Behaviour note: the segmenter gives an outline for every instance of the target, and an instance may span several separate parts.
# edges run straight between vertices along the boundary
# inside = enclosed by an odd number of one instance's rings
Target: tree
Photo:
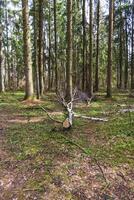
[[[2,27],[0,27],[0,92],[4,92],[5,90],[4,77],[3,61],[2,48]]]
[[[112,55],[113,39],[113,12],[114,4],[114,0],[109,0],[109,30],[108,45],[108,59],[107,74],[107,97],[111,97],[112,95]]]
[[[83,60],[82,75],[82,88],[84,92],[85,88],[85,83],[86,69],[85,62],[86,48],[86,29],[85,31],[86,26],[85,28],[86,24],[85,21],[86,23],[85,12],[85,0],[83,0],[82,15],[82,19],[83,33]]]
[[[8,25],[9,27],[8,18],[8,9],[7,8],[8,2],[9,1],[5,0],[5,7],[4,5],[5,9],[5,22],[6,36],[6,62],[8,74],[7,82],[8,88],[9,90],[11,86],[10,79],[10,69],[9,54],[9,36],[8,38],[9,34],[9,32],[8,28],[9,30]]]
[[[56,92],[57,94],[58,88],[58,73],[57,58],[57,14],[56,16],[57,12],[57,8],[56,4],[57,6],[57,2],[58,1],[54,0],[54,32],[55,46],[55,81],[56,87],[55,85]]]
[[[123,20],[122,7],[121,0],[120,1],[120,6],[119,4],[120,10],[120,48],[118,49],[120,49],[119,64],[120,65],[119,70],[120,68],[119,73],[120,71],[119,76],[119,87],[120,89],[123,88],[123,22],[124,24]]]
[[[39,77],[39,83],[40,95],[43,95],[44,86],[43,73],[43,0],[39,0],[38,13],[38,61]]]
[[[26,82],[25,89],[25,99],[29,99],[33,98],[34,93],[33,88],[33,84],[32,69],[31,52],[31,48],[30,35],[29,18],[29,17],[28,0],[22,0],[22,9],[23,25],[23,34],[24,50],[23,48],[24,53],[24,57],[25,71]]]
[[[3,62],[3,58],[2,45],[2,40],[3,30],[2,23],[3,11],[2,6],[3,8],[3,1],[1,1],[0,4],[0,92],[4,92],[5,91],[4,76]]]
[[[98,92],[99,88],[99,43],[100,37],[99,39],[100,34],[99,36],[100,32],[99,34],[100,28],[100,0],[98,0],[97,5],[97,33],[96,48],[96,64],[95,79],[95,91]]]
[[[124,40],[125,44],[125,63],[124,78],[124,89],[127,89],[128,83],[128,28],[127,15],[127,11],[125,11],[125,42]]]
[[[133,90],[134,88],[134,0],[132,2],[132,29],[131,44],[131,52],[132,50],[131,55],[131,90]]]
[[[89,24],[90,22],[89,31],[89,84],[88,88],[89,87],[88,89],[89,97],[92,97],[93,95],[93,2],[94,1],[90,0],[90,13],[89,11],[90,15],[90,20]]]
[[[49,39],[48,44],[49,42],[49,45],[48,49],[49,47],[48,52],[49,50],[48,55],[48,90],[52,89],[52,84],[51,84],[53,80],[52,81],[51,72],[51,2],[49,2],[49,12],[48,27],[48,41]]]
[[[66,95],[67,99],[71,99],[72,95],[72,0],[67,0],[67,58],[66,73],[66,85],[67,83],[66,91]]]
[[[34,12],[33,16],[33,20],[34,34],[34,42],[33,44],[34,48],[33,59],[33,63],[35,72],[36,88],[36,95],[38,100],[40,98],[40,94],[39,79],[39,75],[38,60],[38,41],[37,37],[38,39],[38,34],[37,27],[38,27],[37,23],[37,19],[38,19],[36,10],[37,8],[37,1],[35,0],[33,0],[33,12]]]

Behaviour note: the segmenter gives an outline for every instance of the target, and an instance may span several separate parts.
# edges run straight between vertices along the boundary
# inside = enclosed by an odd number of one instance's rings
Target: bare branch
[[[92,117],[84,116],[74,113],[74,117],[86,119],[96,121],[100,121],[107,122],[108,120],[109,119],[103,118],[98,118]]]

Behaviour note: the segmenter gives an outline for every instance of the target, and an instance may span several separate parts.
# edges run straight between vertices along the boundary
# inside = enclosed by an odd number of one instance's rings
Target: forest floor
[[[108,122],[97,122],[81,119],[74,119],[74,126],[70,131],[66,132],[62,130],[61,125],[51,121],[43,110],[39,106],[41,103],[55,119],[61,120],[65,118],[64,109],[58,103],[53,94],[47,94],[42,101],[30,102],[26,102],[22,101],[24,93],[19,92],[14,93],[0,94],[0,200],[89,200],[130,200],[134,199],[134,137],[134,112],[123,113],[121,109],[134,109],[134,99],[129,97],[127,93],[121,94],[115,94],[111,100],[105,99],[104,94],[100,94],[97,99],[88,106],[83,103],[76,104],[74,109],[77,113],[89,116],[100,117],[104,117],[108,118]]]

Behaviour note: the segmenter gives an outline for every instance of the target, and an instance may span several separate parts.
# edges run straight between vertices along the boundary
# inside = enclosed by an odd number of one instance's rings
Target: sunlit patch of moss
[[[113,119],[109,120],[110,121],[103,126],[103,131],[104,131],[111,135],[121,135],[134,136],[134,113],[131,113],[127,112],[129,113],[119,114],[115,116],[113,116]],[[101,126],[100,129],[101,131]]]
[[[134,135],[133,128],[133,123],[130,124],[129,118],[127,117],[127,113],[120,118],[119,119],[117,118],[109,122],[102,126],[103,125],[98,126],[97,129],[98,133],[102,135],[102,139],[104,135],[104,140],[100,139],[102,142],[97,145],[93,146],[93,150],[92,151],[95,156],[97,156],[98,159],[103,160],[107,163],[109,163],[113,165],[117,165],[123,163],[127,163],[132,166],[134,163],[133,157],[134,153],[134,148],[133,133]],[[104,145],[103,142],[103,140],[104,141]]]

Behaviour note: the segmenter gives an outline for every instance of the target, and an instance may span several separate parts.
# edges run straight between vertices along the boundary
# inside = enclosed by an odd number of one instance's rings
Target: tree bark
[[[2,30],[0,30],[1,31],[0,34],[0,92],[4,92],[5,91],[4,78],[4,74],[3,71],[4,73],[3,64],[3,60],[2,56],[3,58],[2,53]]]
[[[125,16],[126,19],[125,24],[125,64],[124,79],[124,88],[127,89],[128,83],[128,32],[127,28],[128,30],[127,23],[127,16],[125,13],[126,18]]]
[[[121,1],[121,0],[120,1],[120,48],[119,63],[119,88],[122,89],[123,87],[123,19],[121,7],[122,6]]]
[[[90,51],[89,58],[89,87],[88,89],[89,97],[92,97],[93,95],[93,0],[90,0],[90,20],[89,24],[90,22],[89,30],[90,28],[89,33],[89,53]]]
[[[131,55],[131,90],[134,90],[134,0],[133,0],[132,5],[132,29],[131,44],[132,45],[131,48],[132,49],[131,52],[132,50]]]
[[[25,72],[26,79],[25,94],[25,99],[28,99],[33,98],[34,93],[33,88],[33,83],[32,70],[31,53],[31,48],[30,35],[29,18],[29,17],[28,0],[22,0],[22,7],[23,23],[23,33],[24,49],[24,56]]]
[[[67,85],[66,90],[66,95],[67,99],[71,99],[72,95],[72,0],[67,0],[67,58],[66,73],[66,81]]]
[[[43,95],[44,87],[43,72],[43,0],[39,0],[39,9],[38,7],[39,11],[38,9],[39,18],[38,27],[39,31],[38,44],[38,60],[39,76],[39,83],[40,93],[41,97]]]
[[[86,27],[85,21],[86,23],[85,14],[85,0],[83,0],[82,15],[82,19],[83,33],[83,53],[82,58],[83,56],[82,60],[83,58],[82,74],[82,89],[84,92],[85,88],[85,82],[86,70],[85,61],[86,47],[86,34],[85,25]]]
[[[48,32],[49,36],[48,34],[49,44],[49,52],[48,67],[48,90],[52,89],[51,88],[51,81],[52,83],[51,78],[51,5],[49,2],[49,26],[48,24],[49,28],[49,34]]]
[[[36,90],[36,94],[38,100],[40,98],[40,94],[39,81],[39,76],[38,61],[38,47],[37,42],[38,44],[37,38],[37,34],[38,36],[37,31],[37,14],[36,10],[37,6],[37,1],[35,0],[33,0],[33,4],[34,14],[33,18],[34,30],[34,52],[33,56],[34,55],[33,59],[34,63],[33,61],[35,72],[35,78],[36,82],[35,84]]]
[[[55,89],[57,94],[58,88],[58,73],[57,58],[57,12],[56,14],[57,10],[57,7],[56,6],[57,0],[54,0],[54,30],[55,44]]]
[[[113,41],[113,12],[114,4],[114,0],[109,0],[109,30],[108,45],[108,59],[107,74],[107,97],[110,97],[108,98],[112,97],[112,57]]]
[[[98,0],[97,9],[97,33],[96,48],[96,64],[95,79],[95,91],[98,92],[99,88],[99,43],[100,37],[99,39],[100,35],[99,36],[100,32],[99,34],[100,28],[100,0]]]
[[[5,0],[5,19],[6,33],[6,54],[7,68],[7,84],[9,91],[10,89],[10,68],[9,53],[9,40],[8,25],[8,13],[7,4],[7,0]]]

